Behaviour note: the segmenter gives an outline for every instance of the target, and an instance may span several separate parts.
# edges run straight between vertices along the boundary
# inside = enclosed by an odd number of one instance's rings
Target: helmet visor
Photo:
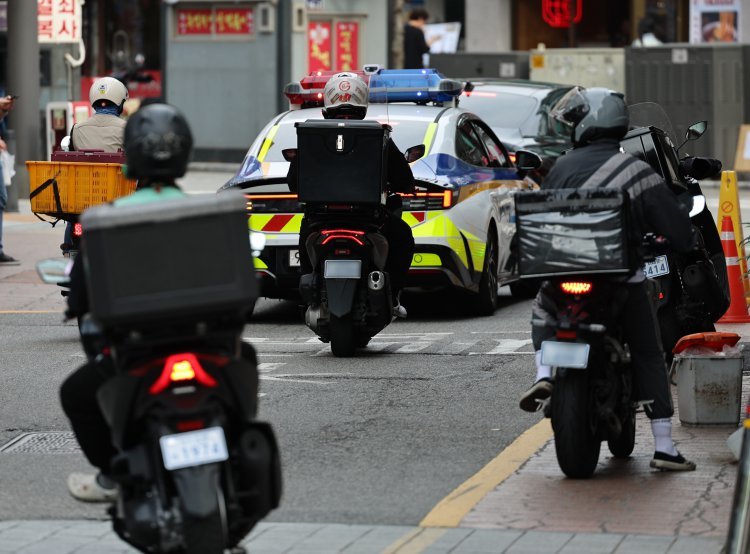
[[[554,105],[550,111],[550,116],[553,122],[553,127],[559,128],[554,122],[558,122],[567,127],[569,131],[577,125],[585,116],[590,110],[589,102],[582,92],[583,88],[575,87],[569,91]]]

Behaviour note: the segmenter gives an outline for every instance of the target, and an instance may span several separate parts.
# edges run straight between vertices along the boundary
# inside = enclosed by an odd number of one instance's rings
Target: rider
[[[410,226],[401,219],[400,215],[389,209],[381,231],[388,241],[389,247],[385,270],[389,273],[394,303],[393,314],[398,317],[406,317],[406,310],[400,303],[400,293],[405,283],[407,273],[413,257],[414,241]],[[339,73],[331,77],[326,84],[324,91],[324,107],[322,111],[324,119],[350,119],[361,120],[365,118],[368,106],[369,88],[355,73]],[[389,193],[414,193],[414,178],[409,165],[390,137],[387,142],[387,180]],[[305,244],[310,231],[306,216],[302,221],[300,229],[299,247],[301,274],[309,274],[313,270]],[[287,179],[291,191],[296,192],[298,188],[298,170],[296,156],[291,161]]]
[[[76,124],[71,129],[70,136],[69,151],[92,149],[115,153],[123,150],[123,131],[127,121],[120,118],[125,102],[128,98],[128,90],[122,82],[112,77],[104,77],[94,81],[89,90],[89,98],[94,114],[84,122]],[[72,225],[69,221],[66,226],[62,249],[65,253],[72,248]]]
[[[553,107],[551,116],[571,129],[574,148],[556,162],[542,184],[543,189],[578,188],[591,178],[605,188],[618,188],[628,193],[634,227],[638,237],[652,231],[667,238],[673,250],[685,253],[695,246],[696,239],[688,213],[658,174],[646,163],[634,157],[620,153],[620,141],[629,129],[629,114],[622,95],[604,88],[574,88]],[[651,467],[667,470],[695,470],[695,464],[685,459],[677,450],[672,439],[672,399],[658,323],[643,271],[639,268],[623,285],[629,294],[621,318],[625,338],[630,348],[637,387],[642,399],[652,400],[645,408],[655,440],[655,454],[650,463]],[[549,327],[533,326],[532,337],[536,353],[537,379],[533,386],[521,396],[520,408],[534,413],[542,401],[553,395],[552,368],[541,364],[541,342],[552,337],[554,331]],[[545,297],[543,286],[532,305],[533,319],[549,320],[555,306]]]
[[[113,203],[117,206],[155,202],[184,197],[185,195],[175,183],[175,178],[184,176],[192,146],[192,135],[186,119],[177,109],[165,104],[152,104],[142,108],[129,119],[125,128],[124,139],[128,177],[139,179],[139,189],[131,195],[120,198]],[[83,452],[91,464],[99,469],[99,474],[72,473],[68,479],[68,489],[76,499],[93,502],[114,500],[117,494],[114,482],[110,478],[110,460],[116,452],[111,442],[109,430],[96,400],[96,391],[113,373],[114,369],[110,357],[100,356],[73,372],[60,387],[61,403]],[[70,317],[80,316],[89,311],[82,263],[80,255],[75,260],[71,273],[71,287],[66,315]]]

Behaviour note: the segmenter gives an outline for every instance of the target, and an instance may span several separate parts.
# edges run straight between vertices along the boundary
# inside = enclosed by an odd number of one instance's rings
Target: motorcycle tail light
[[[83,228],[81,223],[75,223],[73,227],[72,234],[77,237],[81,237],[83,233]]]
[[[556,333],[556,338],[566,340],[571,340],[577,338],[577,332],[574,330],[565,330],[559,329]]]
[[[160,393],[166,389],[171,383],[183,383],[194,381],[202,385],[209,387],[213,387],[217,386],[216,380],[204,370],[197,358],[193,353],[182,353],[169,356],[165,362],[162,372],[159,377],[152,385],[149,390],[150,394],[155,395]]]
[[[176,430],[179,432],[184,432],[196,430],[201,429],[205,427],[204,421],[199,419],[197,420],[188,420],[178,421],[175,426]]]
[[[564,293],[572,295],[585,295],[590,293],[594,285],[590,282],[582,281],[565,281],[560,283],[560,288]]]
[[[365,235],[365,231],[342,229],[330,229],[321,231],[321,234],[325,237],[322,242],[323,246],[332,240],[341,239],[351,240],[361,246],[364,246],[364,241],[360,238]]]

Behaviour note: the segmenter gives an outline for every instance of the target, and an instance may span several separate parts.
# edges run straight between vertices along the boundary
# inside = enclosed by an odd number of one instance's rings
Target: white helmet
[[[120,81],[112,77],[104,77],[94,81],[89,90],[89,99],[91,105],[100,100],[107,100],[111,102],[116,106],[121,107],[128,98],[128,91],[126,86]]]
[[[326,115],[330,117],[335,117],[336,112],[345,111],[350,111],[357,112],[362,119],[367,111],[369,93],[367,84],[354,73],[345,72],[333,75],[326,83],[324,91],[324,104],[326,111]]]

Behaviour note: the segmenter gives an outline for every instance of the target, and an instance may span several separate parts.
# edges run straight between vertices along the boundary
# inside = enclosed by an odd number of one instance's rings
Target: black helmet
[[[157,103],[144,106],[128,119],[124,132],[124,145],[128,177],[133,179],[146,178],[177,178],[185,174],[193,142],[189,126],[184,116],[174,106]]]
[[[576,86],[563,96],[553,107],[550,112],[551,117],[570,128],[572,141],[575,146],[581,146],[603,138],[622,139],[628,131],[629,123],[629,113],[622,94],[605,88],[596,88],[584,89]]]

